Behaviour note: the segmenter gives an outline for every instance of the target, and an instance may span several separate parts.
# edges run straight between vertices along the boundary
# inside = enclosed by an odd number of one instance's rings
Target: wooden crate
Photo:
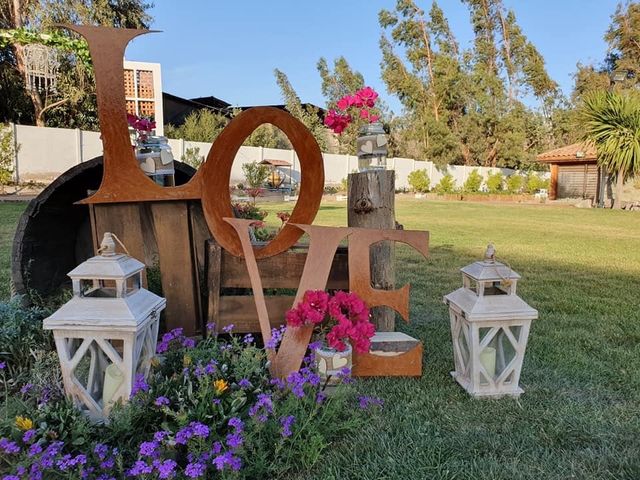
[[[243,295],[233,294],[224,294],[231,289],[252,289],[244,259],[233,256],[224,250],[214,241],[210,239],[207,243],[207,284],[209,292],[207,315],[207,323],[214,323],[219,331],[227,325],[234,324],[234,333],[260,332],[257,312],[253,297],[249,292]],[[266,303],[272,328],[284,324],[284,315],[292,306],[307,256],[307,247],[298,246],[276,256],[257,261],[263,286],[266,291]],[[327,289],[338,290],[348,290],[349,286],[348,274],[347,247],[340,247],[336,253],[327,285]],[[290,290],[288,293],[277,290]],[[276,288],[275,292],[268,291]]]

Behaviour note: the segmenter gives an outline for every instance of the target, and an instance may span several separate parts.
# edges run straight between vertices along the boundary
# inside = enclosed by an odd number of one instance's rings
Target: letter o
[[[256,107],[244,111],[232,120],[218,136],[212,146],[205,162],[200,168],[201,198],[206,221],[209,228],[216,241],[226,250],[235,256],[242,257],[242,248],[236,232],[223,218],[233,216],[229,187],[232,166],[237,152],[244,141],[256,128],[265,123],[270,123],[282,130],[290,141],[300,161],[301,179],[298,200],[292,212],[289,222],[266,246],[254,250],[258,259],[276,255],[290,248],[305,232],[290,224],[311,224],[316,216],[322,197],[324,186],[324,171],[321,151],[314,137],[302,123],[286,111],[271,107]]]

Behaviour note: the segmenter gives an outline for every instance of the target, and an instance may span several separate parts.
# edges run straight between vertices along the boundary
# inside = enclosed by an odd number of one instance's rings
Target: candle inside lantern
[[[102,398],[104,407],[111,402],[115,394],[124,381],[124,376],[118,367],[114,364],[110,364],[105,370],[105,374],[103,388],[103,394]]]
[[[495,377],[496,357],[496,349],[492,347],[485,347],[480,354],[480,361],[484,368],[491,378]]]

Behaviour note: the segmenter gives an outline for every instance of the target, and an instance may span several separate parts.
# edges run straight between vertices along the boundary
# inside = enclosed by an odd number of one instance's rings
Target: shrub
[[[526,177],[525,189],[527,193],[533,194],[539,191],[539,190],[548,188],[549,184],[549,179],[544,179],[535,173],[531,173]]]
[[[469,175],[464,183],[463,187],[463,191],[467,193],[475,193],[479,192],[482,185],[483,179],[482,175],[478,171],[477,169],[473,169]]]
[[[256,162],[252,162],[250,163],[246,163],[242,165],[242,169],[246,179],[246,182],[250,188],[257,189],[261,188],[264,184],[269,176],[270,170],[269,165],[260,164]]]
[[[513,194],[519,193],[523,188],[525,178],[518,174],[513,174],[507,178],[506,183],[506,188],[508,193]]]
[[[335,185],[328,185],[324,187],[324,194],[331,195],[338,193],[340,191],[340,187],[339,187]]]
[[[346,193],[348,190],[348,178],[346,177],[342,179],[340,183],[341,189],[341,191]]]
[[[503,191],[504,176],[503,176],[502,172],[498,171],[498,172],[490,174],[487,179],[486,184],[488,191],[493,194]]]
[[[414,192],[421,193],[425,193],[429,191],[430,187],[430,180],[426,168],[421,170],[415,170],[409,173],[408,178],[408,182]]]
[[[447,194],[455,192],[455,182],[453,176],[450,174],[446,174],[439,182],[434,189],[436,193],[441,194]]]
[[[251,335],[232,336],[228,342],[214,334],[196,344],[178,329],[164,335],[157,347],[164,360],[156,364],[148,380],[137,377],[131,400],[125,405],[115,404],[107,424],[92,425],[71,403],[62,398],[44,402],[30,389],[2,404],[11,406],[11,419],[6,408],[0,424],[0,469],[6,474],[21,477],[24,470],[36,478],[282,478],[294,470],[308,470],[321,459],[325,449],[343,434],[356,431],[371,414],[365,410],[380,404],[380,400],[367,397],[356,398],[352,386],[342,383],[329,396],[311,368],[312,354],[307,357],[302,369],[283,380],[269,378],[266,350],[256,346]],[[274,347],[285,330],[273,330]]]
[[[177,127],[170,124],[165,126],[164,132],[166,137],[177,139],[182,138],[188,141],[213,142],[225,127],[229,121],[225,116],[218,114],[206,109],[191,112],[186,118],[183,124]]]
[[[265,219],[268,214],[268,212],[264,210],[260,210],[256,205],[246,202],[241,202],[235,203],[232,206],[233,211],[236,218],[248,219],[261,221]]]
[[[38,359],[37,352],[54,349],[51,333],[42,329],[42,321],[47,315],[47,310],[39,307],[26,308],[21,305],[21,298],[15,298],[9,302],[0,302],[0,360],[5,366],[3,372],[8,383],[7,387],[12,388],[24,381],[26,376]],[[4,383],[0,376],[0,385]]]
[[[191,148],[187,148],[184,155],[181,157],[181,161],[197,169],[201,166],[204,160],[204,156],[200,155],[200,151],[199,147],[195,147]]]

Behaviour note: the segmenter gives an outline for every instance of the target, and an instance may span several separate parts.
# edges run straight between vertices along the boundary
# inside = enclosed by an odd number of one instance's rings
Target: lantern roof
[[[484,259],[473,263],[462,268],[460,272],[477,281],[493,281],[518,280],[522,277],[518,273],[514,271],[508,266],[496,260],[495,253],[495,249],[493,245],[489,244],[485,253]]]
[[[117,254],[115,251],[115,239],[124,247],[120,241],[115,235],[109,232],[105,232],[97,255],[85,261],[68,273],[68,276],[73,279],[121,279],[126,278],[143,270],[145,266],[143,263],[125,254]]]
[[[88,297],[79,297],[75,296],[49,317],[44,320],[43,325],[44,329],[98,328],[129,327],[136,328],[150,319],[155,311],[158,315],[166,304],[166,300],[145,289],[140,289],[134,293],[123,297],[114,298]]]
[[[445,303],[457,310],[463,313],[464,317],[469,321],[515,320],[536,319],[538,316],[538,311],[530,306],[517,295],[498,295],[478,296],[474,291],[467,288],[460,288],[455,291],[450,293],[444,297]]]
[[[125,254],[116,254],[111,256],[99,255],[92,257],[79,265],[67,274],[73,279],[86,279],[95,278],[108,279],[125,278],[130,276],[143,270],[145,266],[143,263]]]

